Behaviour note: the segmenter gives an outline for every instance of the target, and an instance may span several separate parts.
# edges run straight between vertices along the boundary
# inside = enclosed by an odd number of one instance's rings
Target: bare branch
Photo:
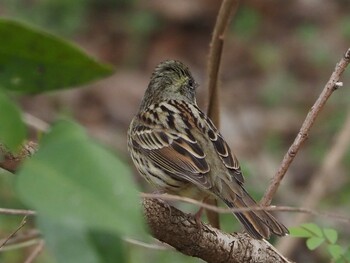
[[[337,168],[339,164],[345,155],[350,145],[350,111],[349,109],[346,120],[341,131],[336,135],[335,142],[325,157],[321,167],[312,178],[316,178],[311,181],[307,196],[303,200],[303,205],[310,208],[315,208],[321,199],[324,198],[327,193],[327,189],[332,181],[336,179],[336,174]],[[281,249],[290,255],[297,246],[298,242],[300,242],[300,239],[293,239],[288,242],[289,243],[281,241],[280,245]],[[309,221],[309,215],[305,214],[301,214],[296,217],[294,221],[295,225],[298,225],[305,222]]]
[[[173,250],[173,248],[169,246],[156,244],[152,244],[146,243],[142,241],[136,240],[132,238],[126,237],[124,237],[123,240],[131,244],[146,248],[156,250]]]
[[[213,33],[212,39],[210,45],[209,55],[208,60],[208,84],[209,96],[208,115],[216,126],[219,127],[220,118],[219,109],[219,100],[218,77],[223,47],[225,32],[232,17],[232,15],[237,9],[239,0],[223,0],[217,18]]]
[[[35,244],[41,237],[41,235],[39,231],[35,229],[30,229],[32,230],[27,231],[24,233],[18,234],[12,237],[6,241],[6,245],[0,248],[0,252],[3,251],[13,249],[21,248],[21,247],[33,245],[33,240]],[[0,240],[0,244],[4,243],[7,238],[6,239],[2,239]]]
[[[350,47],[336,66],[330,78],[317,100],[312,107],[307,116],[298,134],[293,143],[290,147],[288,151],[285,155],[281,164],[278,170],[263,197],[261,201],[261,205],[267,206],[271,203],[272,199],[289,167],[300,148],[307,138],[310,130],[316,118],[333,92],[340,86],[341,86],[339,82],[340,77],[348,65],[350,61]]]
[[[18,167],[23,161],[26,158],[34,154],[38,147],[36,143],[32,142],[28,142],[27,144],[23,146],[21,150],[18,154],[14,154],[10,153],[6,147],[0,143],[0,168],[4,169],[12,173],[16,171]]]
[[[30,127],[34,128],[35,130],[43,132],[47,132],[49,128],[49,124],[33,115],[29,113],[23,113],[22,118],[25,123]]]
[[[0,214],[11,215],[20,215],[29,216],[36,215],[36,212],[32,210],[13,209],[1,208],[0,209]]]
[[[221,59],[225,33],[228,26],[233,15],[237,9],[239,1],[237,0],[223,0],[220,8],[214,28],[213,33],[212,39],[210,45],[209,55],[208,60],[208,74],[207,72],[208,80],[208,109],[207,114],[213,122],[218,129],[220,125],[220,116],[219,95],[218,78]],[[219,214],[209,210],[206,210],[207,217],[212,226],[220,228]],[[208,198],[203,201],[209,204],[217,206],[217,200]]]
[[[267,241],[254,239],[247,234],[236,233],[232,234],[226,234],[208,225],[198,222],[192,217],[169,205],[158,199],[148,199],[143,199],[144,212],[147,222],[154,237],[172,246],[182,253],[191,256],[200,258],[207,262],[212,263],[224,262],[229,263],[240,263],[269,262],[273,263],[286,262],[290,262],[275,250]]]
[[[37,245],[32,252],[25,261],[24,263],[30,263],[34,262],[34,261],[42,251],[44,248],[45,243],[44,240],[41,240]]]
[[[20,224],[16,229],[16,230],[11,233],[8,237],[4,239],[2,243],[0,245],[0,249],[4,246],[5,246],[8,241],[23,227],[26,223],[26,215],[22,220]]]

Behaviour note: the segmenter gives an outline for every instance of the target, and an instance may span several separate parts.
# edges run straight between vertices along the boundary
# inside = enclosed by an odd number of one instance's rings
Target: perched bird
[[[141,175],[150,183],[160,190],[173,194],[190,197],[198,200],[202,200],[209,197],[220,199],[230,208],[236,208],[257,207],[256,203],[243,187],[244,179],[238,162],[224,139],[212,122],[197,106],[195,95],[197,84],[194,80],[188,68],[180,61],[169,60],[161,63],[155,68],[137,114],[133,119],[128,130],[128,148],[135,166]],[[283,236],[288,233],[287,228],[276,220],[268,211],[246,211],[234,213],[250,235],[255,239],[270,238],[270,232],[276,235]]]

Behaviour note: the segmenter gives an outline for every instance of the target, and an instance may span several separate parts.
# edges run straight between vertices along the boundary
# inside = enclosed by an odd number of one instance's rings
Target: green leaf
[[[72,226],[68,224],[61,223],[55,222],[45,217],[39,215],[37,220],[37,224],[43,235],[45,239],[45,243],[49,251],[53,255],[57,262],[74,263],[100,263],[99,257],[97,252],[95,248],[89,237],[87,229],[82,226]]]
[[[12,151],[16,151],[23,142],[26,136],[26,128],[22,120],[20,111],[16,105],[4,94],[0,92],[0,134],[0,143],[4,144],[7,147]]]
[[[100,258],[102,259],[101,262],[106,263],[127,262],[124,244],[125,243],[121,238],[114,235],[109,234],[109,233],[94,231],[90,233],[90,237],[98,253]]]
[[[329,252],[334,260],[336,260],[340,258],[343,255],[344,251],[343,253],[343,248],[340,246],[336,244],[330,244],[332,245],[328,245],[328,248],[327,246]]]
[[[99,63],[94,59],[85,54],[82,50],[71,44],[55,36],[43,31],[30,27],[27,25],[16,21],[5,19],[0,19],[0,37],[1,41],[0,50],[0,87],[13,91],[17,91],[23,93],[39,93],[53,90],[62,89],[84,84],[91,81],[110,75],[112,71],[110,66]]]
[[[348,260],[350,263],[350,247],[348,247],[344,254],[344,258]]]
[[[331,244],[335,244],[338,238],[338,234],[336,230],[329,228],[324,228],[323,231],[324,235]]]
[[[300,226],[301,227],[290,227],[289,230],[291,236],[295,237],[299,237],[304,238],[313,237],[314,235],[313,233],[306,229]]]
[[[324,238],[320,237],[311,237],[307,239],[306,243],[307,247],[311,250],[314,250],[322,244],[325,240]]]
[[[140,236],[144,233],[143,222],[140,206],[139,195],[133,182],[131,173],[128,167],[113,155],[89,139],[80,126],[69,121],[59,121],[43,139],[37,153],[23,164],[22,168],[19,172],[16,184],[19,195],[26,204],[52,220],[80,227],[89,227],[124,235],[136,234]]]
[[[125,251],[123,241],[118,237],[114,235],[102,232],[92,231],[81,226],[71,226],[73,225],[54,222],[49,219],[39,215],[37,219],[37,225],[44,237],[46,246],[51,254],[53,255],[57,262],[74,263],[102,263],[126,262]]]
[[[313,236],[319,237],[323,237],[323,233],[321,228],[317,225],[313,223],[306,223],[299,226],[301,227],[313,234]]]

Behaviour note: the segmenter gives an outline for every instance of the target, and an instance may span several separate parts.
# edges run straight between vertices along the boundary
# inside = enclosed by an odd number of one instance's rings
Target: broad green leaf
[[[306,243],[307,247],[311,250],[314,250],[322,244],[325,240],[324,238],[320,237],[311,237],[307,239]]]
[[[315,235],[308,230],[302,227],[290,227],[289,229],[290,235],[296,237],[300,237],[305,238],[312,237]]]
[[[100,63],[86,54],[80,49],[68,42],[46,32],[31,27],[23,23],[6,19],[0,19],[0,37],[1,41],[0,48],[0,88],[23,93],[39,93],[52,90],[63,89],[83,84],[110,75],[112,72],[111,67]]]
[[[332,245],[328,245],[328,250],[334,260],[336,260],[340,258],[343,254],[343,248],[340,246],[336,244],[330,244]]]
[[[313,233],[313,236],[319,237],[323,237],[322,229],[317,225],[313,223],[306,223],[299,226],[307,230],[312,233]]]
[[[99,256],[99,257],[103,263],[104,263],[127,262],[126,258],[125,247],[125,242],[119,237],[103,232],[92,231],[90,234],[90,238],[92,241]]]
[[[0,143],[4,144],[7,147],[12,151],[16,151],[22,143],[26,136],[26,128],[22,120],[20,111],[16,105],[4,94],[0,91]]]
[[[349,246],[344,254],[344,258],[348,260],[349,262],[350,260],[350,248]]]
[[[117,158],[100,146],[90,140],[79,125],[67,121],[59,121],[48,134],[44,136],[37,153],[23,164],[22,168],[19,172],[17,180],[17,190],[23,202],[43,215],[56,221],[80,227],[89,227],[107,231],[111,231],[120,235],[129,235],[133,234],[142,235],[143,231],[143,219],[141,213],[138,193],[132,180],[132,176],[128,167]]]
[[[325,228],[323,229],[324,235],[330,243],[335,244],[338,238],[338,234],[336,230],[329,228]]]
[[[55,222],[45,217],[39,215],[37,220],[37,224],[42,233],[44,237],[46,246],[51,254],[52,253],[57,263],[63,262],[66,263],[101,263],[97,252],[92,242],[89,237],[87,229],[82,226],[72,226],[68,224],[61,223]]]

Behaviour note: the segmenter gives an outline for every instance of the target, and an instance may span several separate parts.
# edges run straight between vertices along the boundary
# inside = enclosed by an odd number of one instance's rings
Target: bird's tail
[[[235,212],[234,214],[243,225],[248,233],[253,237],[257,239],[268,239],[271,232],[278,236],[283,236],[289,233],[288,229],[282,224],[277,221],[269,212],[262,210]],[[247,192],[242,187],[242,195],[240,196],[236,195],[232,198],[222,198],[228,207],[233,208],[244,208],[255,207],[259,206]]]

